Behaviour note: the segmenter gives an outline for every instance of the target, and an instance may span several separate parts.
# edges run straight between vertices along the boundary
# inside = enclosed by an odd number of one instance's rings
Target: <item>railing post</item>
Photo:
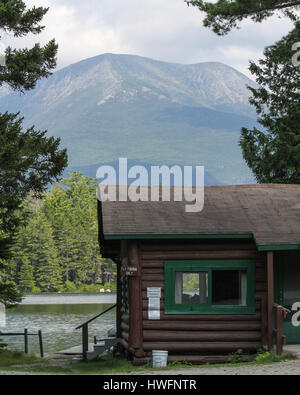
[[[108,312],[117,306],[116,304],[115,304],[104,311],[98,315],[89,320],[83,324],[75,328],[78,329],[82,329],[82,350],[83,360],[86,361],[87,361],[87,354],[89,350],[88,328],[88,326],[89,322],[90,323],[104,314]]]
[[[281,307],[277,307],[276,310],[277,331],[276,334],[276,351],[277,355],[281,355],[283,351],[283,312]]]
[[[269,251],[267,254],[267,273],[268,295],[268,300],[267,304],[268,314],[268,348],[270,352],[273,348],[274,344],[274,255],[273,251]]]
[[[28,329],[24,329],[24,350],[25,354],[28,354]]]
[[[89,348],[88,333],[88,324],[84,324],[82,327],[82,348],[83,360],[86,361],[87,361],[87,353]]]
[[[266,346],[268,343],[267,323],[267,305],[266,296],[261,296],[261,320],[262,342],[262,346]]]
[[[40,351],[40,355],[42,359],[44,356],[43,345],[42,336],[42,332],[40,329],[38,332],[39,341]]]

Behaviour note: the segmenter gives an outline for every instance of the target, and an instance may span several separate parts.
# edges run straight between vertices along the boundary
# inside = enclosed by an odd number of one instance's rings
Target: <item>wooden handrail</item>
[[[96,316],[87,321],[76,328],[76,330],[78,329],[82,329],[82,350],[83,360],[86,361],[87,361],[87,354],[89,349],[88,332],[88,325],[95,320],[111,310],[117,306],[117,304],[114,304],[114,305],[110,307]]]
[[[286,315],[292,312],[291,311],[291,310],[288,309],[281,305],[274,303],[274,307],[275,309],[278,308],[282,309]]]
[[[79,329],[80,329],[84,326],[87,325],[96,319],[103,315],[117,306],[117,304],[116,304],[112,306],[107,309],[96,316],[92,318],[84,323],[77,327],[76,326],[76,330]]]
[[[287,314],[291,311],[281,305],[275,304],[274,305],[274,312],[276,315],[276,317],[277,329],[274,329],[273,332],[275,334],[276,338],[276,352],[278,355],[282,354],[283,350],[283,345],[285,342],[286,337],[284,336],[283,331],[283,319],[286,318]]]

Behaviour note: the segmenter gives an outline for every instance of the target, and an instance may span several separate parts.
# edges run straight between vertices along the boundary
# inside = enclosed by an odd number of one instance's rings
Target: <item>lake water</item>
[[[116,294],[56,294],[54,295],[29,295],[25,297],[20,305],[12,309],[6,309],[5,322],[0,323],[0,331],[7,332],[23,332],[26,327],[32,333],[37,333],[38,330],[42,330],[44,349],[45,354],[51,354],[81,344],[81,330],[75,330],[75,328],[89,319],[116,303]],[[99,338],[106,337],[108,329],[115,327],[116,314],[115,308],[96,320],[89,325],[89,339],[91,343],[95,335]],[[8,344],[8,349],[24,350],[24,336],[17,337],[4,337],[4,342]],[[38,337],[34,336],[29,336],[29,352],[39,353]]]

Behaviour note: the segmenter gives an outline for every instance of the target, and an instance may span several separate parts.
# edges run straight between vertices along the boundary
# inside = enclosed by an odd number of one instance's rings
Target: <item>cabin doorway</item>
[[[294,303],[300,303],[300,251],[291,251],[289,252],[281,252],[276,254],[275,275],[275,301],[278,303],[291,310]],[[284,322],[284,334],[287,338],[287,344],[300,344],[300,326],[294,326],[292,322],[292,316],[297,311],[294,311],[288,315]]]

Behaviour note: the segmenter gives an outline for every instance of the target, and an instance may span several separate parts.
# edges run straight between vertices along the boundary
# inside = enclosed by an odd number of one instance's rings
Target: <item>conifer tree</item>
[[[294,54],[293,44],[300,41],[300,23],[296,23],[295,28],[289,34],[273,45],[265,49],[263,58],[256,64],[251,61],[250,70],[255,77],[260,88],[249,88],[253,94],[249,102],[254,105],[259,116],[259,122],[262,126],[261,130],[243,128],[240,143],[244,157],[259,183],[289,183],[300,184],[300,178],[300,67],[292,61]]]
[[[19,284],[19,288],[24,292],[28,292],[28,293],[32,292],[33,289],[35,285],[34,272],[34,267],[31,263],[30,259],[26,256],[24,256],[21,263],[18,282]]]
[[[29,257],[34,268],[36,286],[40,288],[44,292],[57,292],[62,284],[61,275],[61,270],[60,268],[55,245],[51,228],[43,216],[35,216],[30,222],[27,231],[29,231],[30,237],[26,252],[27,257]],[[26,264],[27,259],[25,261]]]
[[[256,22],[261,22],[275,14],[280,14],[281,13],[293,20],[297,20],[297,12],[300,8],[300,1],[294,0],[223,0],[214,1],[196,0],[184,0],[188,5],[197,7],[198,9],[206,14],[203,25],[210,28],[218,35],[224,35],[231,31],[234,28],[239,27],[240,22],[245,19],[249,18]]]
[[[263,0],[259,1],[253,0],[246,1],[242,0],[219,0],[215,2],[200,0],[185,0],[189,5],[197,7],[206,14],[204,25],[211,28],[216,34],[221,35],[227,34],[232,28],[237,27],[242,20],[249,18],[256,22],[260,22],[275,14],[282,13],[294,21],[294,28],[289,34],[273,45],[266,48],[264,52],[264,58],[257,63],[251,61],[249,68],[260,88],[249,87],[251,93],[250,102],[256,109],[261,127],[252,129],[242,128],[240,143],[244,158],[259,183],[300,183],[300,131],[299,127],[300,115],[300,65],[299,58],[300,36],[300,23],[299,19],[300,1],[288,0]]]
[[[1,113],[0,118],[0,258],[7,259],[7,251],[11,244],[8,236],[16,232],[17,228],[26,218],[23,203],[30,191],[40,197],[49,182],[58,178],[67,164],[67,158],[66,151],[59,149],[60,139],[48,138],[45,131],[39,131],[32,128],[24,131],[22,127],[23,118],[16,114]],[[56,66],[56,58],[58,47],[54,39],[43,46],[36,44],[31,48],[15,49],[7,46],[5,53],[5,61],[0,63],[0,86],[5,85],[11,89],[23,92],[34,88],[40,78],[48,77]],[[23,0],[0,0],[0,39],[2,38],[1,31],[10,34],[17,38],[32,34],[38,34],[42,32],[44,27],[41,23],[49,8],[37,7],[28,8]],[[4,275],[0,272],[0,297],[5,304],[11,304],[13,300],[20,301],[21,295],[13,285],[4,283],[1,279]],[[0,266],[0,270],[4,268]]]
[[[88,285],[102,284],[102,272],[106,273],[106,278],[113,282],[115,278],[115,269],[113,264],[101,257],[98,244],[97,219],[97,200],[95,196],[96,181],[79,173],[74,173],[57,184],[43,197],[40,203],[30,204],[34,211],[26,226],[19,228],[13,247],[13,257],[7,266],[5,280],[14,282],[26,292],[30,292],[29,288],[43,292],[65,289],[75,291],[80,287]],[[52,284],[50,288],[46,284]]]

